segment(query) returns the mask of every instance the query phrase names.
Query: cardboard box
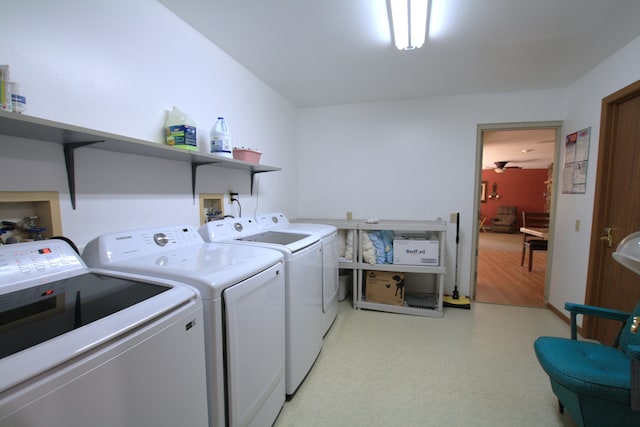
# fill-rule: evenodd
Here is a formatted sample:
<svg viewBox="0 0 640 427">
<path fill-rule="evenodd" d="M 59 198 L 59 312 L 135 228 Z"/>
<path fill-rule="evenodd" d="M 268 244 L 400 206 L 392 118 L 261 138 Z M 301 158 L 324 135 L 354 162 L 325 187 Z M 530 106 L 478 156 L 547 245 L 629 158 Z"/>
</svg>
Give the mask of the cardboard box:
<svg viewBox="0 0 640 427">
<path fill-rule="evenodd" d="M 395 305 L 404 305 L 404 284 L 405 274 L 397 272 L 373 271 L 365 271 L 365 295 L 367 301 Z"/>
<path fill-rule="evenodd" d="M 439 240 L 406 240 L 394 240 L 393 243 L 394 256 L 393 254 L 394 264 L 429 266 L 439 266 Z"/>
</svg>

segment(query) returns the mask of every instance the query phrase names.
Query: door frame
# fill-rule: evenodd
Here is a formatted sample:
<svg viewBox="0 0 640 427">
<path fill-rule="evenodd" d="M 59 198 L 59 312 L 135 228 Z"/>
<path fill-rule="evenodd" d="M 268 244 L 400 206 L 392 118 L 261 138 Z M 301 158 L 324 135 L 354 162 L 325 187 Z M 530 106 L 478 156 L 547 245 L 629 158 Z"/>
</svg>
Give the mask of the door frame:
<svg viewBox="0 0 640 427">
<path fill-rule="evenodd" d="M 631 84 L 609 95 L 602 99 L 599 142 L 598 147 L 598 154 L 593 213 L 590 244 L 590 252 L 588 264 L 585 297 L 585 304 L 599 306 L 600 300 L 600 294 L 604 286 L 605 281 L 602 276 L 604 259 L 606 251 L 601 241 L 602 230 L 607 226 L 606 219 L 606 214 L 609 208 L 608 190 L 612 184 L 608 173 L 612 166 L 612 154 L 614 147 L 611 143 L 615 130 L 616 109 L 617 105 L 635 96 L 640 96 L 640 80 Z M 595 337 L 597 330 L 597 319 L 591 316 L 585 316 L 581 330 L 582 334 L 588 338 Z"/>
<path fill-rule="evenodd" d="M 549 287 L 553 254 L 553 233 L 556 204 L 558 190 L 559 162 L 561 150 L 562 121 L 543 121 L 539 122 L 525 122 L 503 123 L 481 124 L 477 124 L 476 145 L 476 175 L 474 185 L 474 204 L 474 212 L 476 216 L 480 209 L 480 189 L 482 181 L 483 131 L 510 130 L 547 129 L 551 128 L 555 129 L 556 139 L 554 151 L 552 183 L 552 192 L 550 212 L 550 237 L 548 251 L 544 296 L 544 304 L 548 304 Z M 477 283 L 478 247 L 479 233 L 479 224 L 477 220 L 473 220 L 472 247 L 473 255 L 471 258 L 469 299 L 475 299 Z"/>
</svg>

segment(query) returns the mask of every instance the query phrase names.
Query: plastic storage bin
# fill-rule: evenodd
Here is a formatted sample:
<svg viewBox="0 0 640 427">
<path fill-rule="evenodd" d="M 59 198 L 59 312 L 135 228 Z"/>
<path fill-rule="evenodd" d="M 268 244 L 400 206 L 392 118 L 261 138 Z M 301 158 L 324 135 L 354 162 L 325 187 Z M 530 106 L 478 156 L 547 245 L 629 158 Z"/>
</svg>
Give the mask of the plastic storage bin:
<svg viewBox="0 0 640 427">
<path fill-rule="evenodd" d="M 259 164 L 260 162 L 260 158 L 262 154 L 261 152 L 249 149 L 241 148 L 233 148 L 233 159 Z"/>
</svg>

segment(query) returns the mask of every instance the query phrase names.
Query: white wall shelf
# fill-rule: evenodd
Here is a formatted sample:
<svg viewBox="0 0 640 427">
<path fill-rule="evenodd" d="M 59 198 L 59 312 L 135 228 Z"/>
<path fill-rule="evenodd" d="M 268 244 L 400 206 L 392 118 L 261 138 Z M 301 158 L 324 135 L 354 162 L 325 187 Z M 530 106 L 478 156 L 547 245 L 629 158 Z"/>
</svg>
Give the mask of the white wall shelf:
<svg viewBox="0 0 640 427">
<path fill-rule="evenodd" d="M 251 185 L 251 191 L 253 191 L 254 174 L 281 170 L 281 168 L 231 159 L 220 156 L 177 148 L 162 144 L 80 127 L 0 110 L 0 134 L 55 143 L 63 146 L 68 181 L 72 207 L 76 209 L 75 190 L 75 179 L 74 154 L 75 150 L 85 146 L 121 153 L 132 154 L 190 163 L 192 170 L 192 194 L 195 201 L 195 186 L 198 166 L 211 165 L 218 167 L 246 171 L 250 173 Z"/>
</svg>

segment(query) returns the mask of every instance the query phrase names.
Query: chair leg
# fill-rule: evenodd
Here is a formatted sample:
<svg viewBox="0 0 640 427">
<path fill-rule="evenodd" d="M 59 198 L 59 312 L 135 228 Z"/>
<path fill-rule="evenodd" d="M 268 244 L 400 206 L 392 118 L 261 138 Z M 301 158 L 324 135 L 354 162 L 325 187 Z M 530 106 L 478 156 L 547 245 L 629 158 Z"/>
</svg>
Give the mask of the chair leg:
<svg viewBox="0 0 640 427">
<path fill-rule="evenodd" d="M 521 266 L 523 266 L 525 257 L 526 248 L 525 244 L 523 244 L 521 260 Z"/>
<path fill-rule="evenodd" d="M 534 252 L 530 246 L 529 251 L 529 260 L 528 271 L 531 272 L 532 270 L 532 264 L 533 252 Z"/>
</svg>

